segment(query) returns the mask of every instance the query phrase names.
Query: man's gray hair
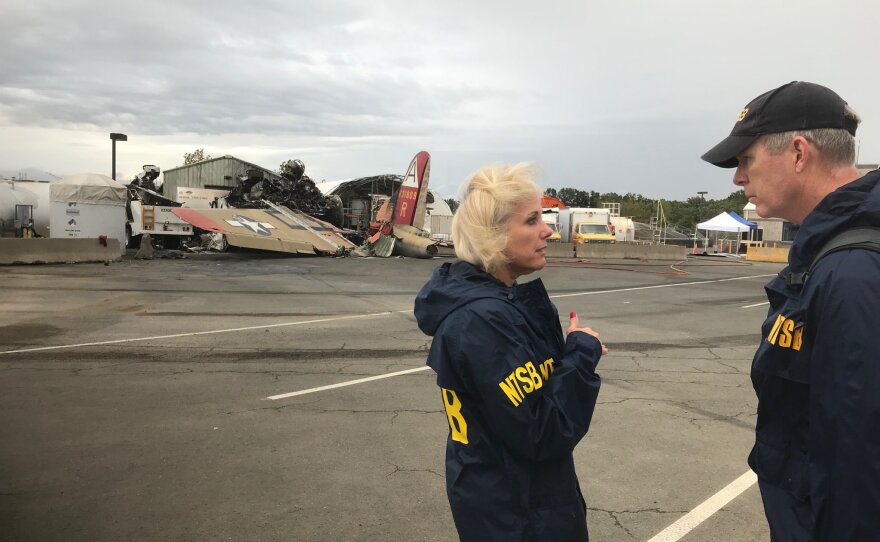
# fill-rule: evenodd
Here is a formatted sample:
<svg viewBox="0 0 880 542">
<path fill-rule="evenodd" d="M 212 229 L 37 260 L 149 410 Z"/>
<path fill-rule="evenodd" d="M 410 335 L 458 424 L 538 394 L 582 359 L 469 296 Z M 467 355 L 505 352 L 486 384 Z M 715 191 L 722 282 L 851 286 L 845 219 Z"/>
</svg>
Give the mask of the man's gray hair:
<svg viewBox="0 0 880 542">
<path fill-rule="evenodd" d="M 855 138 L 846 129 L 828 128 L 792 131 L 768 134 L 761 137 L 764 146 L 769 154 L 779 154 L 783 152 L 795 136 L 802 136 L 812 143 L 819 151 L 825 160 L 834 165 L 845 166 L 855 165 Z M 858 124 L 861 120 L 855 111 L 847 105 L 845 111 L 845 115 L 855 119 Z"/>
</svg>

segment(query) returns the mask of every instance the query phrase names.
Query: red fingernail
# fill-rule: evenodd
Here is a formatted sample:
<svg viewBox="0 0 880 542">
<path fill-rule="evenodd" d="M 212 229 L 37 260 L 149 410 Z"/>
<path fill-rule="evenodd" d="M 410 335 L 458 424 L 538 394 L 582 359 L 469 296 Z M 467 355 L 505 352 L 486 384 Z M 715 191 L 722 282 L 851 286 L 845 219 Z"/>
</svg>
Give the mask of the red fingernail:
<svg viewBox="0 0 880 542">
<path fill-rule="evenodd" d="M 571 313 L 570 311 L 570 318 L 572 318 L 576 317 L 576 312 L 572 311 Z"/>
</svg>

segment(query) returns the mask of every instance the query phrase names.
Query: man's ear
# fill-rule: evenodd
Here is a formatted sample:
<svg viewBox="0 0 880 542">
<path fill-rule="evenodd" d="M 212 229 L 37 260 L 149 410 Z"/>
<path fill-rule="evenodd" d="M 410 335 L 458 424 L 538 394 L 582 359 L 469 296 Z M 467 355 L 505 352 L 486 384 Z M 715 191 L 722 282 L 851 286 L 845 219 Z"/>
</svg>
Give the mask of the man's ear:
<svg viewBox="0 0 880 542">
<path fill-rule="evenodd" d="M 811 143 L 807 139 L 799 135 L 792 138 L 791 146 L 793 153 L 795 172 L 800 173 L 805 169 L 808 161 L 812 158 L 813 150 Z"/>
</svg>

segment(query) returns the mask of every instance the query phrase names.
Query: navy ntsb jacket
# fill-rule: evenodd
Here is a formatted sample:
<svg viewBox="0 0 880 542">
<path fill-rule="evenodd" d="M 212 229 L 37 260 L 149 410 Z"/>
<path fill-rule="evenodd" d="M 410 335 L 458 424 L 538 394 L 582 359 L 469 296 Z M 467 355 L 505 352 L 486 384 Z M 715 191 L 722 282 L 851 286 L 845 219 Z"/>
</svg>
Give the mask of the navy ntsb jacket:
<svg viewBox="0 0 880 542">
<path fill-rule="evenodd" d="M 762 483 L 781 489 L 794 500 L 787 502 L 765 498 L 765 508 L 773 530 L 773 517 L 781 525 L 800 524 L 806 534 L 785 539 L 817 541 L 853 541 L 880 540 L 880 253 L 862 249 L 846 249 L 821 258 L 801 291 L 787 287 L 782 277 L 788 272 L 804 272 L 827 240 L 843 228 L 868 225 L 880 226 L 880 171 L 875 171 L 827 195 L 804 221 L 791 248 L 788 267 L 765 287 L 771 307 L 762 328 L 762 341 L 752 364 L 752 381 L 759 401 L 755 444 L 748 461 Z M 808 511 L 808 524 L 804 525 L 793 507 Z"/>
<path fill-rule="evenodd" d="M 587 541 L 586 512 L 571 453 L 589 428 L 601 381 L 594 371 L 601 354 L 600 341 L 585 332 L 574 332 L 564 340 L 557 313 L 540 280 L 510 287 L 468 263 L 458 261 L 440 266 L 415 299 L 415 314 L 422 331 L 434 337 L 427 362 L 435 370 L 450 428 L 446 453 L 447 492 L 458 533 L 462 541 Z"/>
</svg>

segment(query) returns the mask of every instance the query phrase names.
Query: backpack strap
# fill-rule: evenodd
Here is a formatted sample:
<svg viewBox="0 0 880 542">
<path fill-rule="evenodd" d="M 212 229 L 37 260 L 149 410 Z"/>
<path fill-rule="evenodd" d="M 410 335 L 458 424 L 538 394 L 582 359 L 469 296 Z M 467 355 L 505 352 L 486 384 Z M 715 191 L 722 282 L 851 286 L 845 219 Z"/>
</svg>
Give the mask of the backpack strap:
<svg viewBox="0 0 880 542">
<path fill-rule="evenodd" d="M 880 227 L 865 226 L 846 229 L 838 233 L 825 243 L 811 262 L 809 269 L 805 272 L 795 273 L 790 272 L 784 276 L 786 285 L 790 288 L 802 288 L 808 278 L 815 268 L 820 259 L 832 252 L 851 249 L 862 249 L 880 252 Z"/>
</svg>

